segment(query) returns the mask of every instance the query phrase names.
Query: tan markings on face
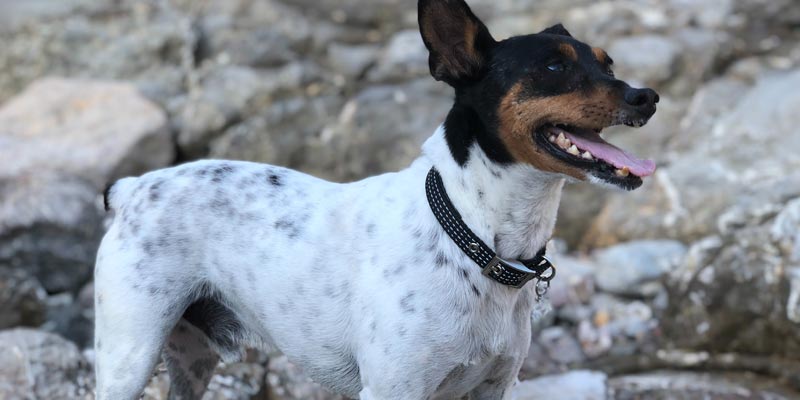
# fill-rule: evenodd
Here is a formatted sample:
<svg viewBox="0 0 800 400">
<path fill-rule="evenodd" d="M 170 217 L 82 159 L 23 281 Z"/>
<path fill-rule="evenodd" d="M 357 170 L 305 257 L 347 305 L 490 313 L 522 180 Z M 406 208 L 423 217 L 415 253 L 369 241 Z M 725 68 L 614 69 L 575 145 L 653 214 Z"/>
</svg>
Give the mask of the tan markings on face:
<svg viewBox="0 0 800 400">
<path fill-rule="evenodd" d="M 586 180 L 586 173 L 579 168 L 571 166 L 556 158 L 535 142 L 533 138 L 534 130 L 546 123 L 557 123 L 589 128 L 601 128 L 607 126 L 613 120 L 616 108 L 614 99 L 609 91 L 600 89 L 594 90 L 587 93 L 579 92 L 572 92 L 560 95 L 537 98 L 521 98 L 522 83 L 517 83 L 502 100 L 498 109 L 499 123 L 499 136 L 515 160 L 528 163 L 541 170 L 565 174 L 581 180 Z"/>
<path fill-rule="evenodd" d="M 559 50 L 563 55 L 567 57 L 571 60 L 576 62 L 578 58 L 577 53 L 575 49 L 571 44 L 565 43 L 561 43 L 559 46 Z"/>
<path fill-rule="evenodd" d="M 598 61 L 602 63 L 606 63 L 608 60 L 608 56 L 606 52 L 602 49 L 601 48 L 593 47 L 592 52 L 594 56 Z"/>
</svg>

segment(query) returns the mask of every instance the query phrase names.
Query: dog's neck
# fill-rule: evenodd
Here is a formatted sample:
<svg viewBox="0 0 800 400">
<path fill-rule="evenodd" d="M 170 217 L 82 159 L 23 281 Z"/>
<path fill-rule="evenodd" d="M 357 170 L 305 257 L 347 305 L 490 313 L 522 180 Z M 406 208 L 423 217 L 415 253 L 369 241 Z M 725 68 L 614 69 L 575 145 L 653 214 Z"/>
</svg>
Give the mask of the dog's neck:
<svg viewBox="0 0 800 400">
<path fill-rule="evenodd" d="M 564 180 L 558 175 L 540 171 L 528 165 L 514 164 L 501 165 L 490 160 L 477 143 L 473 143 L 469 149 L 468 161 L 462 165 L 455 161 L 446 140 L 444 126 L 440 126 L 434 134 L 423 144 L 423 154 L 440 173 L 449 197 L 467 225 L 486 243 L 493 246 L 498 255 L 504 258 L 532 258 L 552 235 Z"/>
</svg>

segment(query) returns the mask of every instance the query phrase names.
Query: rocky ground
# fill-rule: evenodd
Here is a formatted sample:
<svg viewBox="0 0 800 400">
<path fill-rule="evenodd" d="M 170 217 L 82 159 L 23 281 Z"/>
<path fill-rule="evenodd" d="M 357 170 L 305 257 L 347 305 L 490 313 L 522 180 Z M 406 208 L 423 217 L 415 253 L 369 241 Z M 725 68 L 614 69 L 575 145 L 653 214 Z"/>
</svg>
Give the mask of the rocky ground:
<svg viewBox="0 0 800 400">
<path fill-rule="evenodd" d="M 284 165 L 340 182 L 403 167 L 418 154 L 420 144 L 442 120 L 452 95 L 447 87 L 428 77 L 427 56 L 417 32 L 414 2 L 407 0 L 0 0 L 0 330 L 0 398 L 92 398 L 92 272 L 94 255 L 105 224 L 99 192 L 113 179 L 202 157 L 241 159 Z M 800 134 L 800 5 L 794 0 L 567 0 L 475 0 L 471 3 L 498 39 L 563 22 L 575 37 L 607 49 L 616 62 L 618 77 L 657 88 L 662 98 L 657 115 L 646 128 L 612 133 L 612 141 L 658 161 L 660 169 L 639 191 L 624 194 L 576 184 L 567 188 L 552 250 L 560 274 L 549 294 L 554 309 L 535 325 L 532 347 L 515 393 L 519 399 L 787 399 L 800 397 L 800 176 Z M 252 353 L 245 362 L 219 366 L 206 399 L 335 399 L 284 359 Z M 164 399 L 168 380 L 160 369 L 145 392 L 148 399 Z"/>
</svg>

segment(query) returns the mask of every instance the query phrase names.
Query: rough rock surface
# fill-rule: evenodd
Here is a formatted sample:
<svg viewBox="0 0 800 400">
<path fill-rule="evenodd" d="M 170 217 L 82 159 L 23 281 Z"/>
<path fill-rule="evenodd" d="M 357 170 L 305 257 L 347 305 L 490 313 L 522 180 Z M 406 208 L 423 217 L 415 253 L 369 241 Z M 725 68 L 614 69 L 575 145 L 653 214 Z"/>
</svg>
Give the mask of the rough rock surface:
<svg viewBox="0 0 800 400">
<path fill-rule="evenodd" d="M 267 380 L 276 397 L 285 400 L 343 400 L 346 398 L 331 393 L 317 384 L 310 380 L 304 372 L 296 366 L 289 362 L 285 356 L 278 356 L 270 359 Z"/>
<path fill-rule="evenodd" d="M 621 398 L 797 398 L 800 387 L 798 328 L 800 321 L 800 179 L 797 135 L 800 79 L 800 8 L 795 0 L 743 1 L 726 0 L 656 1 L 468 0 L 497 38 L 530 33 L 562 21 L 577 39 L 608 49 L 620 79 L 653 86 L 661 95 L 658 114 L 642 129 L 608 128 L 605 137 L 621 147 L 658 162 L 659 171 L 634 193 L 613 192 L 587 185 L 566 186 L 552 254 L 560 271 L 549 292 L 553 310 L 535 321 L 531 349 L 519 378 L 529 380 L 542 376 L 547 388 L 524 383 L 515 390 L 522 396 L 562 395 L 565 386 Z M 443 118 L 452 100 L 452 90 L 429 77 L 426 52 L 417 32 L 415 9 L 398 0 L 158 0 L 0 0 L 0 161 L 0 289 L 0 316 L 0 326 L 33 325 L 41 330 L 17 333 L 30 336 L 25 352 L 43 360 L 52 357 L 51 331 L 77 344 L 91 360 L 92 315 L 90 273 L 102 226 L 101 189 L 111 178 L 203 157 L 242 159 L 284 165 L 340 182 L 404 167 Z M 208 398 L 334 399 L 284 359 L 255 358 L 219 368 Z M 92 383 L 57 374 L 41 381 L 49 398 Z M 17 390 L 18 368 L 0 378 L 0 390 Z M 163 372 L 148 389 L 148 397 L 164 398 Z M 1 372 L 21 363 L 2 359 Z M 790 385 L 788 394 L 773 379 Z"/>
<path fill-rule="evenodd" d="M 786 92 L 784 88 L 800 86 L 800 72 L 776 74 L 762 79 L 738 101 L 731 111 L 717 120 L 709 130 L 695 134 L 688 149 L 672 155 L 668 161 L 668 165 L 658 170 L 653 178 L 646 182 L 641 189 L 629 194 L 612 196 L 593 224 L 587 238 L 596 245 L 606 245 L 619 241 L 646 238 L 666 237 L 686 241 L 697 240 L 713 232 L 718 217 L 740 197 L 769 196 L 764 191 L 800 165 L 800 157 L 784 149 L 800 146 L 800 136 L 788 135 L 800 122 L 800 115 L 796 112 L 800 99 L 800 93 Z M 782 99 L 778 104 L 768 105 L 778 95 Z"/>
<path fill-rule="evenodd" d="M 76 289 L 88 280 L 93 268 L 96 250 L 102 233 L 102 206 L 98 202 L 98 190 L 90 183 L 82 179 L 51 172 L 41 171 L 34 174 L 0 178 L 0 264 L 24 270 L 39 279 L 44 287 L 50 292 Z"/>
<path fill-rule="evenodd" d="M 800 355 L 800 338 L 795 334 L 800 326 L 797 309 L 800 305 L 800 287 L 797 283 L 800 202 L 795 198 L 786 204 L 765 204 L 758 208 L 732 208 L 719 219 L 720 232 L 696 243 L 690 248 L 686 261 L 672 273 L 667 285 L 672 300 L 665 316 L 665 332 L 672 341 L 685 348 L 704 349 L 721 352 L 730 351 L 759 355 L 779 354 L 790 359 Z M 693 332 L 690 336 L 677 332 Z"/>
<path fill-rule="evenodd" d="M 662 400 L 678 399 L 688 400 L 787 400 L 795 397 L 792 393 L 774 382 L 764 382 L 744 374 L 738 374 L 718 375 L 703 373 L 656 371 L 657 372 L 617 377 L 609 380 L 614 399 L 625 400 L 645 399 Z"/>
<path fill-rule="evenodd" d="M 216 369 L 202 400 L 272 400 L 266 381 L 266 360 L 263 356 L 250 358 L 245 362 L 240 362 L 228 364 L 220 364 Z M 143 400 L 167 400 L 169 391 L 169 378 L 164 365 L 160 364 L 155 375 L 150 381 L 144 392 Z"/>
<path fill-rule="evenodd" d="M 92 392 L 94 380 L 89 364 L 74 344 L 56 335 L 29 329 L 0 330 L 0 399 L 94 399 Z"/>
<path fill-rule="evenodd" d="M 141 95 L 130 84 L 82 80 L 46 79 L 34 83 L 23 92 L 0 108 L 0 159 L 15 161 L 5 164 L 0 174 L 3 178 L 49 170 L 82 177 L 100 188 L 117 178 L 165 166 L 172 161 L 174 153 L 164 113 Z"/>
<path fill-rule="evenodd" d="M 605 374 L 598 372 L 582 370 L 578 370 L 556 375 L 548 375 L 518 383 L 514 388 L 514 398 L 519 400 L 602 400 L 607 398 L 607 378 Z"/>
<path fill-rule="evenodd" d="M 14 269 L 0 265 L 0 329 L 4 329 L 17 326 L 38 326 L 45 320 L 46 306 L 46 293 L 39 282 L 25 271 L 20 269 Z"/>
</svg>

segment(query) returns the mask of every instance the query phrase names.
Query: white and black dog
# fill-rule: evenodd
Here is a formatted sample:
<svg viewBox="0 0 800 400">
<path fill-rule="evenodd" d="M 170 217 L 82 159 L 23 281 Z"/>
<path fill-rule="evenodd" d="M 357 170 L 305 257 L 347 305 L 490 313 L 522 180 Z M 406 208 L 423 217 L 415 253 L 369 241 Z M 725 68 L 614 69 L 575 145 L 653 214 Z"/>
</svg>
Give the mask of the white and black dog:
<svg viewBox="0 0 800 400">
<path fill-rule="evenodd" d="M 543 279 L 532 264 L 533 275 L 525 275 L 523 264 L 501 260 L 536 258 L 551 235 L 564 180 L 578 180 L 634 189 L 656 168 L 651 161 L 641 160 L 602 140 L 600 130 L 614 124 L 641 126 L 654 114 L 659 96 L 651 89 L 633 89 L 613 76 L 609 55 L 576 40 L 560 24 L 535 34 L 496 41 L 462 0 L 420 0 L 419 21 L 433 77 L 455 87 L 455 103 L 443 124 L 423 146 L 422 155 L 405 170 L 340 185 L 277 166 L 233 161 L 200 161 L 117 181 L 106 193 L 107 206 L 115 217 L 100 246 L 95 273 L 97 399 L 105 400 L 138 399 L 163 351 L 171 382 L 170 399 L 200 399 L 219 359 L 236 360 L 247 346 L 282 352 L 318 382 L 338 393 L 363 399 L 507 399 L 529 347 L 532 309 L 537 299 L 537 284 L 525 284 L 526 279 Z"/>
</svg>

